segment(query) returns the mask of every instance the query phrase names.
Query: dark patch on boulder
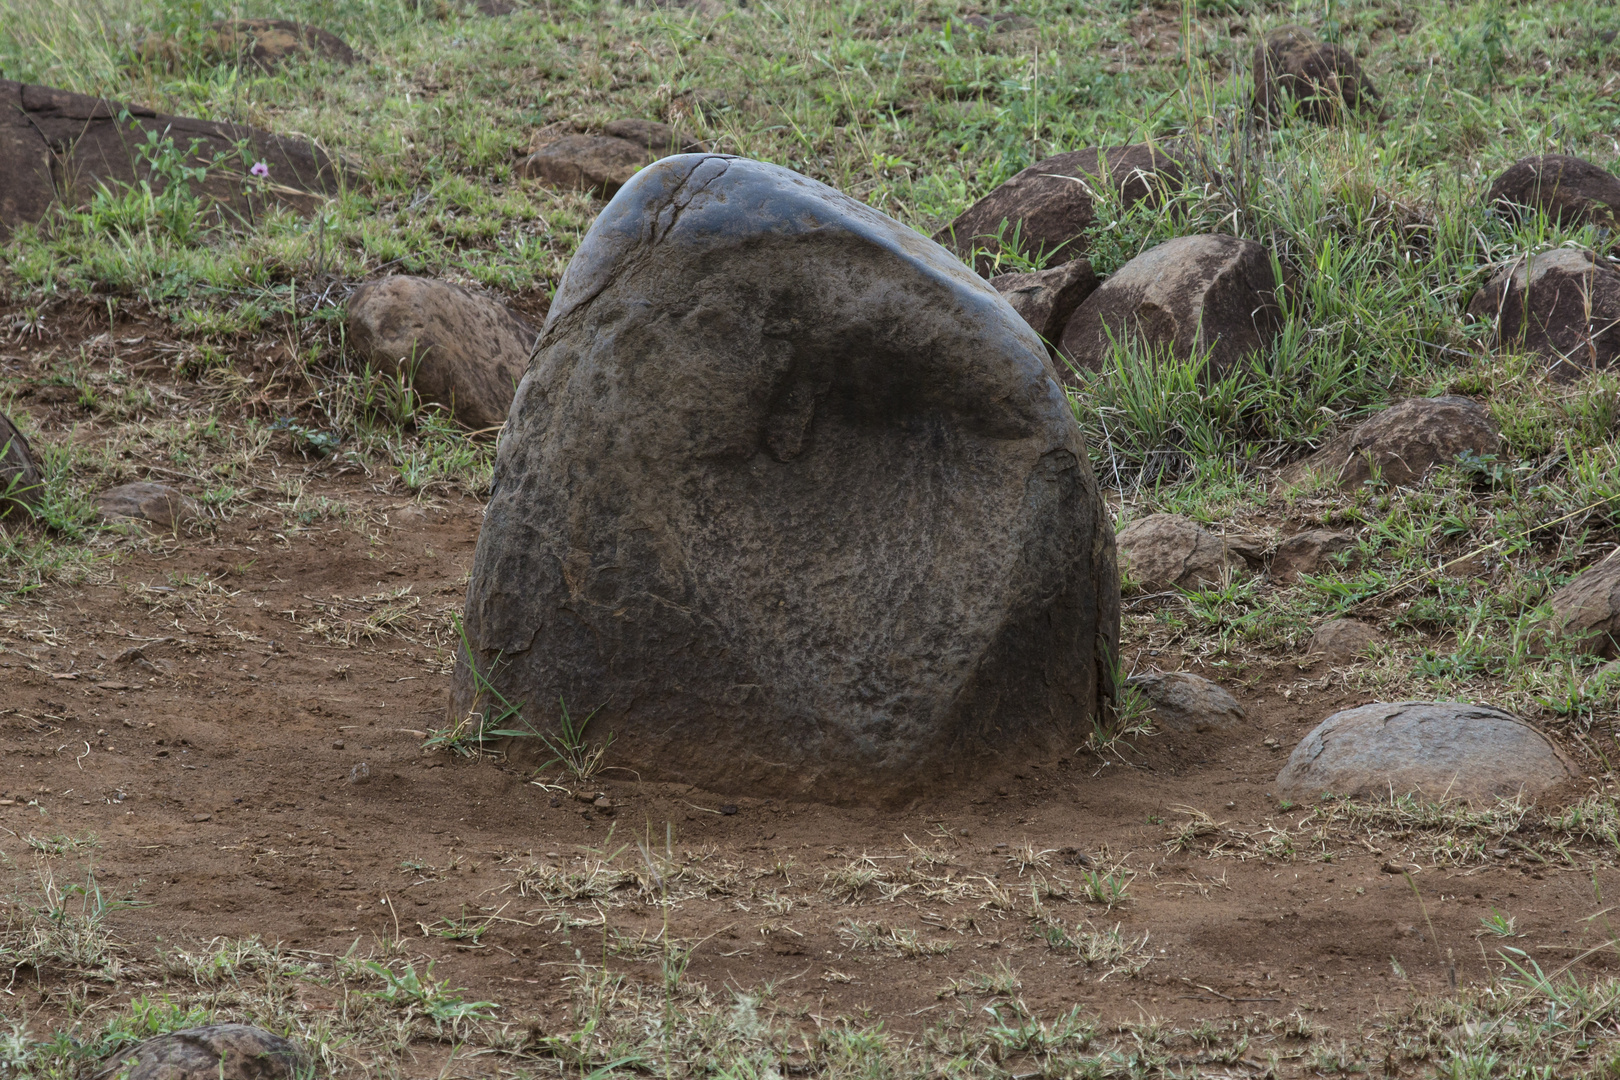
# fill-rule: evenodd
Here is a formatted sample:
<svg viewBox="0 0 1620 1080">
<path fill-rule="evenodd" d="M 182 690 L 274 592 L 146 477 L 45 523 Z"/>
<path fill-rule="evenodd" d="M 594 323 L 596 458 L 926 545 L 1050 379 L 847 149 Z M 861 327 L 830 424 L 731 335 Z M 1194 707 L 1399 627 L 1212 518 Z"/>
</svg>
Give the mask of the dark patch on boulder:
<svg viewBox="0 0 1620 1080">
<path fill-rule="evenodd" d="M 1567 379 L 1611 367 L 1620 351 L 1620 270 L 1591 252 L 1574 248 L 1561 248 L 1515 259 L 1472 298 L 1468 310 L 1471 317 L 1492 325 L 1497 347 L 1531 351 L 1545 358 L 1554 377 Z"/>
<path fill-rule="evenodd" d="M 308 1057 L 295 1043 L 257 1027 L 240 1024 L 217 1024 L 173 1032 L 150 1039 L 110 1059 L 96 1075 L 96 1080 L 276 1080 L 284 1080 L 311 1075 L 312 1065 Z"/>
<path fill-rule="evenodd" d="M 1098 280 L 1087 260 L 1075 260 L 1061 266 L 1033 273 L 1011 273 L 994 276 L 989 282 L 1043 339 L 1052 357 L 1057 358 L 1057 344 L 1068 321 L 1079 304 L 1097 288 Z"/>
<path fill-rule="evenodd" d="M 1589 161 L 1569 155 L 1538 155 L 1524 158 L 1509 167 L 1493 183 L 1487 195 L 1489 205 L 1510 217 L 1518 218 L 1526 211 L 1542 211 L 1554 222 L 1567 226 L 1589 224 L 1613 230 L 1620 211 L 1620 177 Z"/>
<path fill-rule="evenodd" d="M 1253 64 L 1255 113 L 1276 120 L 1294 109 L 1300 115 L 1325 125 L 1340 121 L 1347 113 L 1377 114 L 1382 110 L 1380 97 L 1353 54 L 1341 45 L 1321 42 L 1308 30 L 1298 26 L 1283 26 L 1268 33 L 1256 45 Z"/>
<path fill-rule="evenodd" d="M 1391 486 L 1407 486 L 1420 480 L 1434 467 L 1446 464 L 1465 452 L 1481 456 L 1494 454 L 1500 449 L 1500 433 L 1482 404 L 1460 396 L 1408 399 L 1386 408 L 1331 439 L 1320 450 L 1285 473 L 1285 481 L 1296 484 L 1311 472 L 1328 474 L 1343 487 L 1355 487 L 1370 480 L 1375 470 Z"/>
</svg>

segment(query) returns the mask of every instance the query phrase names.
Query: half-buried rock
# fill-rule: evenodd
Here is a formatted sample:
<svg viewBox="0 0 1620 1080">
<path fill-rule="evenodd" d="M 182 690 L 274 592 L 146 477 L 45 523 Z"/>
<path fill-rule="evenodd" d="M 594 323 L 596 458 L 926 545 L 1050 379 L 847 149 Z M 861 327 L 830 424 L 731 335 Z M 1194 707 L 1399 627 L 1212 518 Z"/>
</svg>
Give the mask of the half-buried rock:
<svg viewBox="0 0 1620 1080">
<path fill-rule="evenodd" d="M 1276 294 L 1279 283 L 1269 252 L 1257 242 L 1224 235 L 1195 235 L 1168 240 L 1132 259 L 1089 295 L 1073 314 L 1059 342 L 1061 351 L 1083 370 L 1099 371 L 1109 363 L 1112 349 L 1134 338 L 1145 349 L 1184 358 L 1197 354 L 1207 355 L 1206 375 L 1217 378 L 1254 353 L 1269 347 L 1283 321 Z"/>
<path fill-rule="evenodd" d="M 1526 210 L 1544 212 L 1550 220 L 1561 225 L 1593 224 L 1602 228 L 1615 229 L 1620 211 L 1620 177 L 1589 161 L 1569 155 L 1543 155 L 1524 158 L 1509 167 L 1494 181 L 1487 195 L 1488 204 L 1511 218 L 1520 218 Z"/>
<path fill-rule="evenodd" d="M 30 443 L 4 414 L 0 414 L 0 520 L 27 516 L 27 507 L 38 504 L 42 488 L 42 477 Z"/>
<path fill-rule="evenodd" d="M 973 258 L 980 274 L 990 275 L 998 253 L 1009 252 L 1025 257 L 1047 256 L 1069 261 L 1084 253 L 1084 233 L 1095 221 L 1095 193 L 1111 190 L 1127 208 L 1145 200 L 1152 206 L 1163 201 L 1168 191 L 1181 187 L 1188 172 L 1178 148 L 1146 143 L 1107 148 L 1091 148 L 1055 155 L 1019 172 L 966 210 L 934 238 L 965 259 Z"/>
<path fill-rule="evenodd" d="M 1081 259 L 1038 272 L 1001 274 L 991 278 L 990 283 L 1043 339 L 1052 355 L 1056 358 L 1056 346 L 1067 323 L 1076 308 L 1097 286 L 1097 278 L 1088 261 Z"/>
<path fill-rule="evenodd" d="M 1308 657 L 1325 659 L 1334 664 L 1348 664 L 1366 655 L 1373 647 L 1384 640 L 1383 634 L 1375 627 L 1359 620 L 1348 618 L 1337 618 L 1324 623 L 1313 634 L 1307 646 Z"/>
<path fill-rule="evenodd" d="M 1248 566 L 1241 548 L 1248 546 L 1211 533 L 1189 518 L 1170 514 L 1152 514 L 1130 523 L 1120 530 L 1117 538 L 1118 556 L 1122 570 L 1141 587 L 1156 593 L 1176 589 L 1195 589 L 1220 583 L 1222 579 L 1241 572 Z"/>
<path fill-rule="evenodd" d="M 1341 45 L 1319 41 L 1309 30 L 1298 26 L 1283 26 L 1268 33 L 1255 47 L 1253 66 L 1255 113 L 1274 119 L 1284 116 L 1291 110 L 1308 119 L 1326 124 L 1337 122 L 1350 113 L 1378 114 L 1381 107 L 1379 96 L 1353 54 Z"/>
<path fill-rule="evenodd" d="M 170 486 L 153 482 L 135 482 L 110 489 L 96 496 L 98 516 L 105 522 L 112 523 L 123 521 L 142 522 L 164 531 L 175 531 L 183 524 L 200 517 L 200 510 L 194 501 Z"/>
<path fill-rule="evenodd" d="M 1529 351 L 1544 357 L 1554 378 L 1574 378 L 1591 371 L 1609 368 L 1620 353 L 1620 269 L 1589 251 L 1576 248 L 1561 248 L 1516 259 L 1502 270 L 1469 301 L 1469 315 L 1492 326 L 1497 347 Z"/>
<path fill-rule="evenodd" d="M 1433 468 L 1451 462 L 1464 452 L 1480 456 L 1493 454 L 1500 448 L 1500 433 L 1482 404 L 1460 396 L 1407 399 L 1383 410 L 1329 440 L 1320 450 L 1285 473 L 1287 482 L 1299 482 L 1312 473 L 1324 475 L 1346 488 L 1358 486 L 1377 476 L 1392 486 L 1407 486 L 1420 480 Z"/>
<path fill-rule="evenodd" d="M 1229 692 L 1211 680 L 1186 672 L 1153 672 L 1130 676 L 1125 684 L 1142 694 L 1148 704 L 1147 718 L 1159 729 L 1181 733 L 1198 732 L 1222 732 L 1239 726 L 1245 718 L 1245 711 Z"/>
<path fill-rule="evenodd" d="M 1620 656 L 1620 558 L 1612 555 L 1603 562 L 1586 570 L 1556 592 L 1550 601 L 1553 617 L 1550 624 L 1552 632 L 1557 638 L 1575 641 L 1585 652 L 1604 657 Z"/>
<path fill-rule="evenodd" d="M 312 1061 L 298 1046 L 287 1039 L 250 1025 L 225 1023 L 177 1031 L 149 1039 L 110 1059 L 96 1075 L 96 1080 L 285 1080 L 312 1075 Z"/>
<path fill-rule="evenodd" d="M 464 622 L 470 647 L 453 680 L 450 713 L 460 718 L 503 695 L 541 732 L 554 726 L 563 705 L 611 742 L 610 765 L 726 791 L 890 803 L 937 784 L 1072 750 L 1111 697 L 1120 595 L 1110 526 L 1077 425 L 1041 341 L 996 292 L 944 249 L 842 193 L 777 166 L 727 156 L 681 155 L 643 169 L 597 218 L 562 278 L 535 359 L 513 403 L 473 564 Z"/>
<path fill-rule="evenodd" d="M 367 283 L 355 290 L 348 305 L 348 339 L 359 355 L 379 370 L 405 375 L 421 399 L 446 407 L 459 422 L 478 431 L 503 424 L 537 335 L 526 322 L 497 301 L 435 279 L 398 275 Z"/>
<path fill-rule="evenodd" d="M 1332 714 L 1300 742 L 1276 780 L 1282 793 L 1304 800 L 1326 794 L 1355 797 L 1398 797 L 1418 792 L 1427 800 L 1458 799 L 1480 804 L 1520 796 L 1532 798 L 1577 777 L 1574 765 L 1545 735 L 1511 715 L 1484 706 L 1449 703 L 1400 702 L 1371 704 Z"/>
</svg>

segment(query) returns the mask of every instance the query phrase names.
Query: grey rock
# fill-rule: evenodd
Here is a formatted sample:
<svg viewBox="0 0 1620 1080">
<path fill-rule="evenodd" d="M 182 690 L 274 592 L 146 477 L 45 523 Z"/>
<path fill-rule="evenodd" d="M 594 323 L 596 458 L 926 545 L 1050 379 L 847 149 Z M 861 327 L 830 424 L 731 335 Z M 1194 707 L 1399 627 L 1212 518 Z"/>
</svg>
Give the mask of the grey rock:
<svg viewBox="0 0 1620 1080">
<path fill-rule="evenodd" d="M 218 1024 L 168 1033 L 145 1041 L 111 1058 L 96 1075 L 96 1080 L 286 1080 L 311 1074 L 310 1058 L 293 1042 L 256 1027 L 240 1024 Z"/>
<path fill-rule="evenodd" d="M 1620 353 L 1620 268 L 1584 249 L 1560 248 L 1514 259 L 1470 300 L 1468 315 L 1490 325 L 1497 348 L 1531 351 L 1543 357 L 1555 378 L 1568 379 L 1613 366 Z"/>
<path fill-rule="evenodd" d="M 1223 732 L 1245 721 L 1245 711 L 1230 693 L 1210 680 L 1185 672 L 1153 673 L 1130 676 L 1125 685 L 1139 690 L 1152 706 L 1147 717 L 1160 729 L 1178 732 Z"/>
<path fill-rule="evenodd" d="M 1000 274 L 990 279 L 991 284 L 1045 342 L 1051 355 L 1057 356 L 1056 346 L 1069 319 L 1079 304 L 1097 288 L 1098 280 L 1087 260 L 1074 260 L 1061 266 L 1037 272 Z"/>
<path fill-rule="evenodd" d="M 4 414 L 0 414 L 0 521 L 28 516 L 26 507 L 37 505 L 42 493 L 43 480 L 36 457 L 27 439 Z"/>
<path fill-rule="evenodd" d="M 1280 791 L 1299 799 L 1313 799 L 1324 793 L 1355 797 L 1399 796 L 1417 792 L 1431 800 L 1458 799 L 1476 803 L 1522 795 L 1533 798 L 1579 776 L 1573 764 L 1547 736 L 1512 715 L 1484 706 L 1450 703 L 1403 702 L 1370 704 L 1332 714 L 1301 741 L 1276 779 Z"/>
<path fill-rule="evenodd" d="M 1111 529 L 1077 426 L 1042 343 L 997 293 L 942 248 L 857 201 L 786 169 L 730 156 L 669 157 L 638 174 L 599 216 L 562 277 L 536 358 L 512 406 L 468 588 L 465 624 L 471 647 L 452 680 L 451 715 L 466 716 L 479 691 L 468 660 L 543 731 L 560 697 L 577 718 L 598 709 L 591 731 L 614 735 L 609 764 L 719 790 L 891 804 L 930 786 L 1074 747 L 1112 696 L 1110 661 L 1118 645 L 1118 583 Z"/>
<path fill-rule="evenodd" d="M 1347 489 L 1370 480 L 1375 469 L 1390 486 L 1406 486 L 1421 480 L 1433 467 L 1451 462 L 1464 451 L 1483 456 L 1498 452 L 1501 442 L 1499 433 L 1484 406 L 1466 397 L 1409 398 L 1377 413 L 1327 442 L 1319 451 L 1284 474 L 1288 482 L 1299 482 L 1309 472 L 1326 473 Z"/>
<path fill-rule="evenodd" d="M 182 524 L 200 517 L 200 509 L 194 501 L 170 486 L 153 482 L 135 482 L 110 489 L 96 496 L 98 517 L 107 522 L 125 520 L 142 521 L 163 530 L 174 531 Z"/>
<path fill-rule="evenodd" d="M 399 275 L 364 284 L 354 291 L 348 306 L 348 340 L 359 356 L 380 370 L 405 374 L 423 400 L 445 406 L 459 422 L 477 431 L 503 424 L 517 385 L 527 367 L 536 332 L 502 304 L 449 283 L 426 278 Z"/>
<path fill-rule="evenodd" d="M 1322 657 L 1334 663 L 1348 663 L 1366 654 L 1373 645 L 1384 640 L 1383 634 L 1370 624 L 1350 618 L 1341 618 L 1327 621 L 1315 631 L 1307 647 L 1308 654 Z"/>
<path fill-rule="evenodd" d="M 1120 530 L 1117 539 L 1120 568 L 1142 587 L 1152 592 L 1198 588 L 1219 583 L 1225 575 L 1240 573 L 1248 564 L 1231 542 L 1208 531 L 1190 519 L 1179 515 L 1153 514 L 1132 522 Z"/>
<path fill-rule="evenodd" d="M 1301 574 L 1316 573 L 1329 566 L 1328 557 L 1355 547 L 1355 537 L 1349 533 L 1320 529 L 1312 529 L 1290 536 L 1278 545 L 1271 564 L 1271 577 L 1277 582 L 1288 583 L 1296 582 Z"/>
<path fill-rule="evenodd" d="M 1554 638 L 1579 642 L 1584 650 L 1602 657 L 1620 656 L 1620 557 L 1612 556 L 1585 571 L 1554 593 L 1550 602 L 1553 615 L 1550 625 Z"/>
</svg>

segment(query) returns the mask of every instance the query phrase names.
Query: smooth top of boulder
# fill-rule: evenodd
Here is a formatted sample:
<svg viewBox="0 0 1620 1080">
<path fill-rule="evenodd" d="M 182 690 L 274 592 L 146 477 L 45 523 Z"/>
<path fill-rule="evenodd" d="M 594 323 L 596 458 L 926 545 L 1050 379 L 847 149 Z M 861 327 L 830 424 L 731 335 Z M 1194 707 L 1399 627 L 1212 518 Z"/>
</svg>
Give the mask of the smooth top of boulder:
<svg viewBox="0 0 1620 1080">
<path fill-rule="evenodd" d="M 1285 114 L 1291 102 L 1300 115 L 1322 123 L 1336 122 L 1348 111 L 1376 113 L 1382 108 L 1379 96 L 1352 53 L 1339 44 L 1322 42 L 1306 28 L 1290 25 L 1271 30 L 1256 44 L 1253 65 L 1255 88 L 1254 104 L 1256 113 L 1275 118 Z"/>
<path fill-rule="evenodd" d="M 1369 481 L 1375 467 L 1386 483 L 1399 487 L 1418 481 L 1437 465 L 1448 463 L 1465 451 L 1480 455 L 1494 454 L 1500 448 L 1500 435 L 1483 404 L 1458 396 L 1407 399 L 1383 410 L 1333 438 L 1309 458 L 1289 471 L 1288 480 L 1297 481 L 1309 472 L 1328 473 L 1347 489 Z"/>
<path fill-rule="evenodd" d="M 1620 355 L 1620 269 L 1586 249 L 1564 247 L 1520 257 L 1509 262 L 1470 300 L 1468 315 L 1493 325 L 1499 345 L 1526 349 L 1547 358 L 1550 372 L 1557 378 L 1574 378 L 1589 371 L 1611 367 Z"/>
<path fill-rule="evenodd" d="M 1526 157 L 1513 164 L 1494 181 L 1487 195 L 1488 203 L 1514 217 L 1525 209 L 1544 211 L 1551 220 L 1563 225 L 1591 224 L 1613 229 L 1620 211 L 1620 177 L 1593 163 L 1578 157 L 1557 154 Z"/>
<path fill-rule="evenodd" d="M 112 1058 L 96 1075 L 97 1080 L 237 1080 L 285 1080 L 310 1075 L 310 1061 L 303 1051 L 289 1040 L 253 1026 L 227 1023 L 176 1031 L 147 1040 Z"/>
<path fill-rule="evenodd" d="M 1082 233 L 1094 223 L 1094 193 L 1105 183 L 1127 207 L 1148 199 L 1152 205 L 1163 199 L 1166 189 L 1180 186 L 1187 171 L 1181 158 L 1182 151 L 1173 145 L 1145 143 L 1106 148 L 1089 148 L 1055 155 L 1022 170 L 963 212 L 934 238 L 966 260 L 975 249 L 985 249 L 993 254 L 977 256 L 976 269 L 988 276 L 994 264 L 993 253 L 1004 249 L 1029 258 L 1042 253 L 1068 260 L 1084 253 Z"/>
<path fill-rule="evenodd" d="M 1150 704 L 1149 718 L 1159 729 L 1178 732 L 1222 732 L 1241 724 L 1246 716 L 1244 709 L 1227 690 L 1206 678 L 1186 672 L 1151 672 L 1132 676 L 1126 680 L 1126 685 L 1140 691 Z"/>
<path fill-rule="evenodd" d="M 469 584 L 465 622 L 473 663 L 538 726 L 551 724 L 559 697 L 600 736 L 614 733 L 609 764 L 724 791 L 755 791 L 840 802 L 902 800 L 931 785 L 1074 748 L 1112 691 L 1109 658 L 1117 651 L 1118 587 L 1111 531 L 1078 428 L 1041 342 L 999 295 L 943 248 L 844 194 L 780 167 L 723 155 L 669 157 L 638 174 L 597 218 L 561 279 L 536 356 L 511 409 Z M 453 682 L 451 712 L 464 717 L 478 690 L 464 656 Z"/>
<path fill-rule="evenodd" d="M 37 504 L 41 494 L 42 477 L 31 446 L 23 435 L 4 414 L 0 414 L 0 519 L 7 517 L 20 506 Z"/>
<path fill-rule="evenodd" d="M 121 485 L 100 493 L 96 498 L 98 515 L 105 521 L 132 520 L 144 521 L 163 529 L 174 529 L 180 524 L 198 517 L 201 511 L 195 502 L 171 486 L 154 482 L 143 481 Z"/>
<path fill-rule="evenodd" d="M 1156 592 L 1174 589 L 1193 589 L 1220 583 L 1223 577 L 1243 570 L 1247 563 L 1238 550 L 1227 540 L 1208 531 L 1189 518 L 1179 515 L 1156 513 L 1131 522 L 1120 530 L 1117 538 L 1118 556 L 1122 569 L 1143 588 Z"/>
<path fill-rule="evenodd" d="M 1060 350 L 1080 368 L 1093 371 L 1103 369 L 1113 342 L 1134 337 L 1150 348 L 1162 348 L 1181 358 L 1207 349 L 1209 375 L 1217 377 L 1271 342 L 1283 318 L 1275 295 L 1279 283 L 1268 251 L 1255 241 L 1224 235 L 1194 235 L 1170 239 L 1138 255 L 1108 278 L 1076 309 L 1061 337 Z"/>
<path fill-rule="evenodd" d="M 1581 641 L 1586 649 L 1595 655 L 1610 657 L 1620 655 L 1620 558 L 1612 555 L 1600 563 L 1589 568 L 1554 593 L 1550 602 L 1553 615 L 1552 630 L 1558 637 Z"/>
<path fill-rule="evenodd" d="M 1429 800 L 1454 799 L 1486 803 L 1495 798 L 1535 797 L 1579 775 L 1572 763 L 1545 735 L 1512 715 L 1484 706 L 1449 703 L 1402 702 L 1371 704 L 1338 712 L 1328 717 L 1301 741 L 1276 779 L 1280 790 L 1297 798 L 1314 798 L 1325 792 L 1340 796 L 1385 798 L 1419 792 Z"/>
</svg>

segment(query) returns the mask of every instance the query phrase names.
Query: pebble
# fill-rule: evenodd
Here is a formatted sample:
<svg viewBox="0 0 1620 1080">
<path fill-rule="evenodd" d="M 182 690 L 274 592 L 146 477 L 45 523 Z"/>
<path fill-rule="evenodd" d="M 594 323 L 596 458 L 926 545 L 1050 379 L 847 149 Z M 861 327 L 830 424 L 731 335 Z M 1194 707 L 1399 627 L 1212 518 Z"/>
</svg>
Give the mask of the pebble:
<svg viewBox="0 0 1620 1080">
<path fill-rule="evenodd" d="M 368 762 L 362 761 L 353 766 L 349 773 L 349 782 L 356 785 L 368 783 L 371 779 L 372 773 Z"/>
</svg>

